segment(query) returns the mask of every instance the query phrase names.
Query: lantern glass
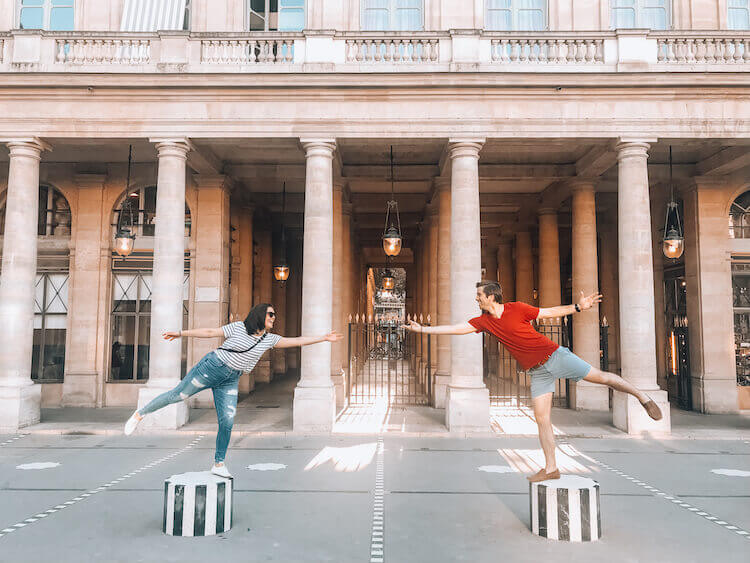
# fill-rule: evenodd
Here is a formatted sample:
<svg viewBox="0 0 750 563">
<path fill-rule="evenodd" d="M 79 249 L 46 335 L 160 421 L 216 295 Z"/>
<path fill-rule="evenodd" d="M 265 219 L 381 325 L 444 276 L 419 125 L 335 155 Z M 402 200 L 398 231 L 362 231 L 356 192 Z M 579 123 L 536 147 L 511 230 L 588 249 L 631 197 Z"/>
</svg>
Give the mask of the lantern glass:
<svg viewBox="0 0 750 563">
<path fill-rule="evenodd" d="M 289 277 L 290 273 L 290 268 L 286 265 L 279 265 L 274 267 L 274 276 L 277 281 L 287 281 Z"/>
<path fill-rule="evenodd" d="M 684 238 L 674 229 L 670 229 L 663 241 L 663 246 L 662 248 L 664 256 L 670 259 L 677 259 L 681 257 L 684 251 Z"/>
<path fill-rule="evenodd" d="M 121 229 L 117 234 L 115 241 L 115 250 L 118 255 L 125 257 L 129 256 L 132 252 L 134 247 L 134 240 L 135 238 L 129 230 L 125 229 Z"/>
<path fill-rule="evenodd" d="M 383 236 L 383 248 L 387 256 L 395 256 L 399 255 L 402 247 L 402 238 L 399 232 L 394 227 L 390 227 Z"/>
<path fill-rule="evenodd" d="M 383 289 L 388 291 L 393 290 L 395 286 L 395 282 L 393 277 L 387 276 L 383 278 Z"/>
</svg>

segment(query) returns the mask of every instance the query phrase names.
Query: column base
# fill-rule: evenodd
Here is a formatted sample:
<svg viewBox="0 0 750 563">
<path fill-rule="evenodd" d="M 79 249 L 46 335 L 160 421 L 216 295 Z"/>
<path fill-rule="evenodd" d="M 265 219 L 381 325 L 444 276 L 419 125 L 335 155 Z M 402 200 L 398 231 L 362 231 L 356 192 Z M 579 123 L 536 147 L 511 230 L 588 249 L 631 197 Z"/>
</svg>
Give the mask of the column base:
<svg viewBox="0 0 750 563">
<path fill-rule="evenodd" d="M 187 423 L 189 416 L 189 409 L 185 401 L 169 405 L 159 410 L 144 417 L 143 421 L 138 425 L 138 432 L 145 433 L 152 431 L 166 429 L 177 429 Z M 137 408 L 139 409 L 143 407 L 156 397 L 165 391 L 171 388 L 157 388 L 145 386 L 139 390 Z"/>
<path fill-rule="evenodd" d="M 738 396 L 739 392 L 735 378 L 725 379 L 707 379 L 694 376 L 691 380 L 691 389 L 693 410 L 708 414 L 722 414 L 737 413 L 739 409 L 739 403 Z"/>
<path fill-rule="evenodd" d="M 265 361 L 261 360 L 255 367 L 252 372 L 256 383 L 261 382 L 266 383 L 270 383 L 272 379 L 272 375 L 270 361 Z"/>
<path fill-rule="evenodd" d="M 641 404 L 635 397 L 625 393 L 614 391 L 613 402 L 613 423 L 615 427 L 629 434 L 640 434 L 667 435 L 671 433 L 671 425 L 670 408 L 667 392 L 662 390 L 644 390 L 659 407 L 663 416 L 658 422 L 650 418 Z"/>
<path fill-rule="evenodd" d="M 446 396 L 446 426 L 450 432 L 490 432 L 490 410 L 489 391 L 486 387 L 476 388 L 463 388 L 453 387 L 448 385 Z"/>
<path fill-rule="evenodd" d="M 296 386 L 293 403 L 293 432 L 299 432 L 332 433 L 336 412 L 336 404 L 335 389 L 333 385 L 329 387 L 306 387 Z"/>
<path fill-rule="evenodd" d="M 343 408 L 346 404 L 346 375 L 344 370 L 342 369 L 341 373 L 330 376 L 334 385 L 335 395 L 335 402 L 337 409 Z"/>
<path fill-rule="evenodd" d="M 570 397 L 570 408 L 578 410 L 609 411 L 609 387 L 603 385 L 582 381 L 575 382 L 571 381 L 569 389 Z"/>
<path fill-rule="evenodd" d="M 61 406 L 66 407 L 96 407 L 96 402 L 97 390 L 98 372 L 94 371 L 79 371 L 77 372 L 66 372 L 64 376 L 62 392 Z"/>
<path fill-rule="evenodd" d="M 20 387 L 16 386 L 0 386 L 0 431 L 14 433 L 21 428 L 40 423 L 41 396 L 42 386 L 38 384 L 31 384 Z"/>
<path fill-rule="evenodd" d="M 436 374 L 435 378 L 433 391 L 434 403 L 435 408 L 445 409 L 447 401 L 447 389 L 451 378 L 449 374 Z"/>
</svg>

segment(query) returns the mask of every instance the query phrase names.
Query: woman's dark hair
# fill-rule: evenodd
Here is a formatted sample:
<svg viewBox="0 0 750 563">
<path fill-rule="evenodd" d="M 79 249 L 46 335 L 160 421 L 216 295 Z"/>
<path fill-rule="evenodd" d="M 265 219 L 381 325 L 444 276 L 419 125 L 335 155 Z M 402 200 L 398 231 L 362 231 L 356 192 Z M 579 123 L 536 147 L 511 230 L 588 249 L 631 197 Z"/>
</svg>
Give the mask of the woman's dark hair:
<svg viewBox="0 0 750 563">
<path fill-rule="evenodd" d="M 483 281 L 485 280 L 476 283 L 476 288 L 481 288 L 486 296 L 493 296 L 496 303 L 501 304 L 503 303 L 502 293 L 502 289 L 499 283 L 494 281 Z"/>
<path fill-rule="evenodd" d="M 249 312 L 244 321 L 245 328 L 248 334 L 253 335 L 265 329 L 265 324 L 266 314 L 269 307 L 273 306 L 268 303 L 260 303 L 252 308 Z"/>
</svg>

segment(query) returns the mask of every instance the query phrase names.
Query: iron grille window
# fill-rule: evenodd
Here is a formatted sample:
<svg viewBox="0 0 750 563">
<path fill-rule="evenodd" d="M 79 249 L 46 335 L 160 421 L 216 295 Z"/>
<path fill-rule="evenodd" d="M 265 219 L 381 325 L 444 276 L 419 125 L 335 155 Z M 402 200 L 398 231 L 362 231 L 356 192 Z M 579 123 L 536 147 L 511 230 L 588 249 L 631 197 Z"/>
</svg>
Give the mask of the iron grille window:
<svg viewBox="0 0 750 563">
<path fill-rule="evenodd" d="M 151 320 L 152 271 L 148 270 L 113 271 L 113 301 L 111 338 L 110 381 L 144 381 L 148 379 Z M 188 301 L 189 273 L 185 272 L 183 283 L 183 318 L 182 329 L 187 328 L 188 318 Z M 187 339 L 181 339 L 182 349 L 182 358 L 181 375 L 186 374 L 187 354 Z"/>
<path fill-rule="evenodd" d="M 74 6 L 75 0 L 18 0 L 18 21 L 19 29 L 37 29 L 57 31 L 69 31 L 74 30 Z"/>
<path fill-rule="evenodd" d="M 516 31 L 541 31 L 547 29 L 547 0 L 486 0 L 486 16 L 485 27 L 489 30 Z"/>
<path fill-rule="evenodd" d="M 733 258 L 732 267 L 733 306 L 736 371 L 737 384 L 741 386 L 750 386 L 750 261 L 747 256 L 742 259 Z"/>
<path fill-rule="evenodd" d="M 59 382 L 63 380 L 65 359 L 65 350 L 68 304 L 68 286 L 69 276 L 68 272 L 44 272 L 36 274 L 34 308 L 34 321 L 32 363 L 32 379 L 41 382 Z"/>
<path fill-rule="evenodd" d="M 423 16 L 423 0 L 362 0 L 361 9 L 361 29 L 367 31 L 419 31 L 424 29 Z"/>
<path fill-rule="evenodd" d="M 729 237 L 739 239 L 746 238 L 750 238 L 750 191 L 747 191 L 735 199 L 731 206 L 729 216 Z"/>
</svg>

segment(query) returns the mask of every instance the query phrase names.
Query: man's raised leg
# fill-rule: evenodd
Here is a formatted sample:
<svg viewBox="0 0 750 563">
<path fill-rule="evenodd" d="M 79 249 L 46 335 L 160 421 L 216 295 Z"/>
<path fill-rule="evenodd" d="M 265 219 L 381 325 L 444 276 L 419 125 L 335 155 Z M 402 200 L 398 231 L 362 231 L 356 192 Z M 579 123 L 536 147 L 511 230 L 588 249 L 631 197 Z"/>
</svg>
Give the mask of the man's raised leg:
<svg viewBox="0 0 750 563">
<path fill-rule="evenodd" d="M 545 459 L 545 466 L 540 472 L 528 478 L 532 482 L 540 481 L 552 478 L 559 478 L 559 473 L 556 466 L 554 433 L 551 421 L 551 410 L 553 393 L 549 392 L 532 399 L 532 403 L 536 422 L 538 427 L 539 437 Z"/>
<path fill-rule="evenodd" d="M 644 407 L 651 418 L 658 421 L 662 418 L 662 414 L 655 402 L 651 400 L 649 396 L 618 375 L 592 367 L 588 374 L 583 379 L 590 382 L 606 385 L 618 391 L 630 394 L 636 397 Z"/>
</svg>

